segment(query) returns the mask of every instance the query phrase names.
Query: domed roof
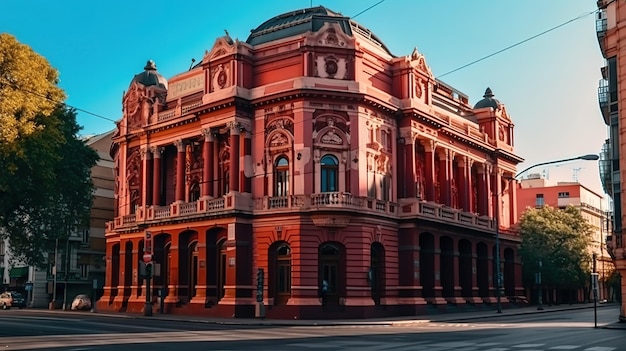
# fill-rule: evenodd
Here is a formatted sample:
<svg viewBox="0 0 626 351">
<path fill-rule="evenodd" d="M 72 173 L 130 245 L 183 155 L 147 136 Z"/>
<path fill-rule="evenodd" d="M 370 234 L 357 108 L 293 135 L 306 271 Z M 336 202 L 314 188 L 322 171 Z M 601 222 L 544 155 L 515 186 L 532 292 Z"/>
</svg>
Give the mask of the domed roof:
<svg viewBox="0 0 626 351">
<path fill-rule="evenodd" d="M 135 75 L 131 82 L 131 86 L 135 82 L 139 83 L 147 87 L 150 86 L 158 86 L 167 90 L 168 86 L 168 82 L 161 74 L 157 72 L 157 68 L 155 62 L 151 60 L 149 60 L 144 68 L 144 72 Z"/>
<path fill-rule="evenodd" d="M 322 6 L 318 6 L 285 13 L 272 18 L 266 21 L 255 29 L 251 30 L 251 33 L 246 41 L 247 44 L 256 45 L 293 36 L 305 33 L 308 31 L 315 32 L 319 30 L 324 24 L 329 22 L 338 24 L 345 34 L 352 36 L 353 29 L 370 41 L 376 45 L 381 47 L 389 54 L 393 56 L 379 38 L 366 28 L 339 13 L 332 11 Z"/>
<path fill-rule="evenodd" d="M 488 107 L 495 109 L 499 108 L 499 106 L 503 105 L 497 99 L 493 98 L 494 96 L 491 89 L 488 87 L 486 90 L 482 100 L 479 101 L 475 104 L 474 109 L 476 109 Z"/>
</svg>

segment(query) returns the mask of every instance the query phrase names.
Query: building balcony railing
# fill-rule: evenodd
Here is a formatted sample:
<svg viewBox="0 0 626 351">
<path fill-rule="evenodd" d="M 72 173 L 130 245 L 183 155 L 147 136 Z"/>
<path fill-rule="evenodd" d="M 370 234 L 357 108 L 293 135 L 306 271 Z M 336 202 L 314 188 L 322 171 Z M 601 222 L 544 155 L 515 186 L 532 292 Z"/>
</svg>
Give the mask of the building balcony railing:
<svg viewBox="0 0 626 351">
<path fill-rule="evenodd" d="M 607 79 L 600 79 L 598 89 L 598 96 L 599 106 L 602 113 L 603 119 L 606 125 L 610 125 L 609 112 L 609 83 Z"/>
<path fill-rule="evenodd" d="M 364 216 L 372 215 L 385 216 L 395 220 L 419 218 L 462 227 L 466 227 L 489 231 L 495 231 L 495 223 L 493 219 L 487 216 L 467 212 L 440 204 L 416 199 L 401 199 L 399 204 L 392 202 L 340 192 L 332 192 L 307 195 L 294 195 L 274 197 L 269 196 L 253 199 L 246 194 L 232 193 L 218 198 L 202 199 L 192 202 L 179 202 L 173 203 L 168 206 L 156 206 L 138 207 L 134 214 L 117 217 L 111 222 L 107 223 L 107 232 L 135 227 L 145 224 L 151 224 L 166 220 L 188 219 L 195 217 L 199 218 L 227 213 L 242 212 L 257 214 L 264 214 L 304 212 L 309 213 L 322 210 L 327 211 L 339 211 L 358 214 Z M 504 229 L 503 234 L 508 234 Z"/>
<path fill-rule="evenodd" d="M 130 228 L 145 224 L 155 223 L 164 220 L 182 219 L 195 216 L 212 215 L 230 211 L 251 212 L 253 207 L 251 199 L 249 195 L 236 193 L 230 193 L 221 197 L 201 199 L 191 202 L 176 202 L 166 206 L 151 205 L 146 207 L 138 206 L 133 214 L 117 217 L 111 222 L 107 222 L 106 231 L 109 232 L 119 229 Z"/>
<path fill-rule="evenodd" d="M 294 210 L 301 211 L 308 211 L 320 209 L 342 209 L 362 212 L 383 214 L 391 216 L 396 216 L 397 207 L 395 203 L 366 197 L 356 196 L 349 193 L 337 192 L 330 192 L 307 195 L 293 195 L 281 197 L 265 197 L 255 199 L 255 211 L 261 213 L 268 211 L 280 211 L 293 212 Z"/>
<path fill-rule="evenodd" d="M 487 216 L 477 214 L 446 206 L 438 203 L 425 201 L 418 199 L 403 199 L 399 205 L 400 208 L 399 213 L 400 218 L 414 217 L 436 221 L 449 224 L 486 230 L 495 230 L 495 223 L 493 219 Z"/>
</svg>

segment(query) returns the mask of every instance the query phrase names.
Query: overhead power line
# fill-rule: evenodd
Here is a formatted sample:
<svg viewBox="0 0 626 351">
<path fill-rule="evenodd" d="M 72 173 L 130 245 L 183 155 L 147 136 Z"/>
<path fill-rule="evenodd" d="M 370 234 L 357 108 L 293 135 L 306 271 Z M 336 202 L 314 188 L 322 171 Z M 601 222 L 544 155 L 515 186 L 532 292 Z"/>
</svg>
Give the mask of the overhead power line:
<svg viewBox="0 0 626 351">
<path fill-rule="evenodd" d="M 84 109 L 73 106 L 64 102 L 53 99 L 48 96 L 18 86 L 11 82 L 5 80 L 5 84 L 9 85 L 14 89 L 46 99 L 55 103 L 64 105 L 73 109 L 93 116 L 99 118 L 112 122 L 117 122 L 116 120 L 94 113 Z"/>
<path fill-rule="evenodd" d="M 599 10 L 595 10 L 585 13 L 551 28 L 540 33 L 506 47 L 493 53 L 483 57 L 450 71 L 438 76 L 437 79 L 458 71 L 468 67 L 482 61 L 501 53 L 518 46 L 529 41 L 546 34 L 557 29 L 577 20 L 581 19 L 598 11 Z"/>
<path fill-rule="evenodd" d="M 364 10 L 351 17 L 351 18 L 355 18 L 360 15 L 364 13 L 377 6 L 385 1 L 386 0 L 382 0 L 377 3 L 373 5 L 372 5 Z"/>
</svg>

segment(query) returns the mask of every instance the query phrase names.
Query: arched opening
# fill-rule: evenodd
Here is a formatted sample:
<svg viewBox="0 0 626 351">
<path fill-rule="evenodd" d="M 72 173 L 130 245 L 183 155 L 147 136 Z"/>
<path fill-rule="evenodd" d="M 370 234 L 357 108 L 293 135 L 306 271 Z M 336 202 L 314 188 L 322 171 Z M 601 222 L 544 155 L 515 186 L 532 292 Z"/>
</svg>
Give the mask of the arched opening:
<svg viewBox="0 0 626 351">
<path fill-rule="evenodd" d="M 420 254 L 420 274 L 423 293 L 423 297 L 428 298 L 435 297 L 434 289 L 435 281 L 435 258 L 434 254 L 435 248 L 433 235 L 429 233 L 422 233 L 419 238 Z"/>
<path fill-rule="evenodd" d="M 270 263 L 268 275 L 269 276 L 268 289 L 269 296 L 274 298 L 274 305 L 286 305 L 291 295 L 291 250 L 289 245 L 284 242 L 278 242 L 271 246 L 268 253 Z"/>
<path fill-rule="evenodd" d="M 273 177 L 274 181 L 274 189 L 273 189 L 275 197 L 285 197 L 289 195 L 289 163 L 286 157 L 280 156 L 276 161 L 274 167 Z"/>
<path fill-rule="evenodd" d="M 188 249 L 189 255 L 188 268 L 189 266 L 188 277 L 188 284 L 187 288 L 189 292 L 189 300 L 196 296 L 196 287 L 198 284 L 198 241 L 194 241 L 190 243 Z"/>
<path fill-rule="evenodd" d="M 319 284 L 322 297 L 322 301 L 324 305 L 336 306 L 339 305 L 339 298 L 345 288 L 343 284 L 344 280 L 344 273 L 342 267 L 342 261 L 343 249 L 340 243 L 323 243 L 319 248 Z"/>
<path fill-rule="evenodd" d="M 481 242 L 477 244 L 477 283 L 479 290 L 479 297 L 489 297 L 489 264 L 488 249 L 486 244 Z"/>
<path fill-rule="evenodd" d="M 321 168 L 321 177 L 320 181 L 321 187 L 321 192 L 338 192 L 338 178 L 339 164 L 338 160 L 335 156 L 331 155 L 326 155 L 322 157 L 320 162 Z"/>
<path fill-rule="evenodd" d="M 440 246 L 441 250 L 440 259 L 440 276 L 441 280 L 442 290 L 443 297 L 454 297 L 454 252 L 453 241 L 449 236 L 444 236 L 440 238 Z"/>
<path fill-rule="evenodd" d="M 472 252 L 471 243 L 467 240 L 463 239 L 459 241 L 459 268 L 458 266 L 460 280 L 461 292 L 462 296 L 467 297 L 472 297 L 472 279 L 473 275 Z"/>
<path fill-rule="evenodd" d="M 514 250 L 510 248 L 506 248 L 504 251 L 504 287 L 506 296 L 515 296 L 515 255 Z"/>
<path fill-rule="evenodd" d="M 370 252 L 370 266 L 368 274 L 368 281 L 370 285 L 372 299 L 376 305 L 380 305 L 382 296 L 384 298 L 385 288 L 385 254 L 383 245 L 377 242 L 371 243 Z"/>
</svg>

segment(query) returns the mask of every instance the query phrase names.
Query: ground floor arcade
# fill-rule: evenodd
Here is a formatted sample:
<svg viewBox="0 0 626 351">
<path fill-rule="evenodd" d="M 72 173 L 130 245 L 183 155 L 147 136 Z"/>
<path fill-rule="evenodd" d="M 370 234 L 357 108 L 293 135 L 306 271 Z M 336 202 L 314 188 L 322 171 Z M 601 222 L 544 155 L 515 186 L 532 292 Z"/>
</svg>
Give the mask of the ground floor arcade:
<svg viewBox="0 0 626 351">
<path fill-rule="evenodd" d="M 152 236 L 154 269 L 152 296 L 157 312 L 159 307 L 158 299 L 163 298 L 164 313 L 199 314 L 220 317 L 252 317 L 261 295 L 267 318 L 346 318 L 420 314 L 431 308 L 456 308 L 488 306 L 496 303 L 496 248 L 493 232 L 484 233 L 471 229 L 439 227 L 415 223 L 398 228 L 398 224 L 374 219 L 366 221 L 334 216 L 332 222 L 322 218 L 295 218 L 213 221 L 209 223 L 164 224 L 143 230 L 107 238 L 107 274 L 104 294 L 98 302 L 98 310 L 141 312 L 147 300 L 141 260 L 144 252 L 145 230 L 149 230 Z M 521 264 L 517 251 L 517 243 L 503 238 L 500 242 L 501 302 L 508 303 L 508 298 L 523 295 L 521 283 Z"/>
</svg>

